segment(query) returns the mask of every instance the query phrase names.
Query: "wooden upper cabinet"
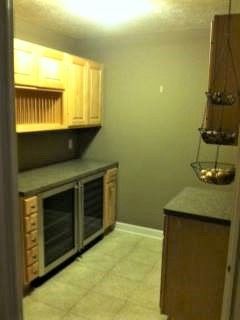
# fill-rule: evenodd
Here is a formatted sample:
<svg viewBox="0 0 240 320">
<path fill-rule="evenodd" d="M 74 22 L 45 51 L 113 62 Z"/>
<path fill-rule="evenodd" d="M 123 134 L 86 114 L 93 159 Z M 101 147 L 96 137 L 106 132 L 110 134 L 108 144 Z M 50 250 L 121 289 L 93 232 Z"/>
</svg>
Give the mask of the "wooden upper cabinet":
<svg viewBox="0 0 240 320">
<path fill-rule="evenodd" d="M 89 67 L 88 82 L 89 110 L 89 124 L 92 125 L 100 125 L 101 123 L 102 107 L 102 81 L 103 67 L 102 65 L 92 61 L 89 61 Z"/>
<path fill-rule="evenodd" d="M 17 132 L 27 132 L 43 130 L 56 130 L 69 127 L 92 127 L 101 125 L 102 107 L 102 80 L 103 66 L 95 62 L 68 54 L 64 52 L 48 48 L 35 44 L 17 39 L 14 39 L 14 53 L 15 63 L 14 67 L 16 90 L 16 116 Z"/>
<path fill-rule="evenodd" d="M 68 76 L 68 123 L 69 126 L 79 126 L 88 124 L 88 82 L 87 84 L 88 76 L 88 67 L 87 60 L 77 57 L 69 55 L 68 59 L 69 63 Z"/>
<path fill-rule="evenodd" d="M 37 54 L 37 46 L 31 43 L 22 40 L 16 39 L 14 41 L 14 68 L 15 80 L 15 84 L 19 85 L 30 86 L 37 86 L 38 82 L 38 77 Z"/>
<path fill-rule="evenodd" d="M 64 82 L 65 78 L 65 53 L 38 45 L 25 41 L 17 39 L 14 39 L 14 64 L 15 84 L 22 86 L 28 86 L 53 89 L 60 89 L 60 90 L 65 88 Z"/>
<path fill-rule="evenodd" d="M 39 86 L 41 87 L 59 89 L 64 89 L 65 72 L 64 53 L 62 52 L 47 48 L 41 47 L 39 49 L 39 56 L 38 60 L 39 66 Z"/>
</svg>

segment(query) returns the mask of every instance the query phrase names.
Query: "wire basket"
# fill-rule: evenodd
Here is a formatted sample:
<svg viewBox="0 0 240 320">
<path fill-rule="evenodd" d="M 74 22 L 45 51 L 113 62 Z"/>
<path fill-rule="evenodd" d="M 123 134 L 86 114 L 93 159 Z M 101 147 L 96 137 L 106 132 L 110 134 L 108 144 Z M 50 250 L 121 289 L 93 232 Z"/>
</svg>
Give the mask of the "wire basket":
<svg viewBox="0 0 240 320">
<path fill-rule="evenodd" d="M 226 106 L 231 106 L 235 103 L 236 99 L 236 98 L 232 93 L 228 93 L 221 91 L 216 91 L 212 92 L 210 91 L 205 93 L 208 99 L 211 103 L 211 104 L 215 105 Z"/>
<path fill-rule="evenodd" d="M 220 185 L 225 185 L 229 184 L 233 182 L 235 177 L 235 168 L 233 164 L 226 163 L 206 162 L 194 162 L 190 164 L 199 180 L 205 183 Z"/>
<path fill-rule="evenodd" d="M 237 133 L 236 132 L 226 131 L 222 131 L 210 130 L 202 128 L 199 128 L 199 131 L 204 142 L 208 144 L 225 145 L 234 145 L 236 142 L 237 137 Z"/>
</svg>

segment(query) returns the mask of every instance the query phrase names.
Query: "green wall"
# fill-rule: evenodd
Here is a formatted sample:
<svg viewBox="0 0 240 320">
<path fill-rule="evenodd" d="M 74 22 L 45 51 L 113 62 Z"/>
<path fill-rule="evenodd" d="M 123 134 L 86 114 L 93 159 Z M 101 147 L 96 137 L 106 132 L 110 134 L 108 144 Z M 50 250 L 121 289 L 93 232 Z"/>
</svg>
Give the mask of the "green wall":
<svg viewBox="0 0 240 320">
<path fill-rule="evenodd" d="M 95 40 L 81 43 L 80 52 L 104 63 L 105 67 L 104 78 L 104 126 L 85 153 L 85 157 L 118 160 L 120 165 L 119 184 L 119 212 L 118 221 L 155 228 L 163 228 L 163 207 L 173 196 L 186 186 L 192 186 L 207 187 L 196 180 L 189 163 L 194 159 L 198 138 L 197 129 L 200 125 L 205 99 L 204 93 L 207 89 L 209 38 L 207 33 L 178 34 L 169 38 L 162 38 L 154 36 L 132 39 L 108 39 L 99 41 Z M 202 160 L 213 160 L 215 149 L 204 146 Z M 222 155 L 225 160 L 234 160 L 234 148 L 229 148 Z M 160 91 L 160 84 L 164 87 L 162 95 Z"/>
</svg>

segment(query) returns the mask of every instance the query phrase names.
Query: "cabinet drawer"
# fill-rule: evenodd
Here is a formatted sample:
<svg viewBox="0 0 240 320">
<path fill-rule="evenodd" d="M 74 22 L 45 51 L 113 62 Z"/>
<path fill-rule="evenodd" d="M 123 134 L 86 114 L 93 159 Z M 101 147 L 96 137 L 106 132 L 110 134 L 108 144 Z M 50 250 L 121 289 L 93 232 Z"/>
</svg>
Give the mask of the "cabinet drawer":
<svg viewBox="0 0 240 320">
<path fill-rule="evenodd" d="M 38 268 L 38 264 L 37 262 L 32 265 L 28 267 L 27 268 L 27 281 L 30 282 L 36 278 L 38 277 L 38 272 L 39 274 Z"/>
<path fill-rule="evenodd" d="M 33 231 L 25 235 L 25 245 L 27 250 L 32 248 L 32 247 L 36 246 L 38 242 L 37 235 L 37 231 Z"/>
<path fill-rule="evenodd" d="M 26 251 L 26 262 L 27 266 L 29 266 L 37 262 L 38 262 L 38 247 L 34 247 L 31 249 Z"/>
<path fill-rule="evenodd" d="M 113 169 L 109 169 L 106 174 L 106 182 L 108 183 L 117 179 L 117 177 L 118 169 L 116 168 L 111 168 Z"/>
<path fill-rule="evenodd" d="M 32 231 L 37 230 L 38 223 L 37 218 L 37 214 L 33 214 L 24 218 L 24 224 L 25 232 L 27 233 Z"/>
<path fill-rule="evenodd" d="M 30 198 L 24 199 L 24 214 L 27 216 L 31 214 L 36 212 L 38 210 L 37 197 L 35 196 Z"/>
</svg>

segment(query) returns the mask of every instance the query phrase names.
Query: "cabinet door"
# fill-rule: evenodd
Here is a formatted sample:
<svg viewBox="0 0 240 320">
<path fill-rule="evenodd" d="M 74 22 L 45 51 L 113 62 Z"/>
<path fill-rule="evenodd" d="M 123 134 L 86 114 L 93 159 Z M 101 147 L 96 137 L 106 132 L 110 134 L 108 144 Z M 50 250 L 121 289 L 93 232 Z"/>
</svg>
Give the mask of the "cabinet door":
<svg viewBox="0 0 240 320">
<path fill-rule="evenodd" d="M 18 39 L 14 39 L 14 66 L 15 84 L 20 85 L 32 86 L 36 86 L 37 84 L 38 78 L 37 74 L 38 70 L 37 65 L 37 45 L 24 41 Z"/>
<path fill-rule="evenodd" d="M 104 227 L 105 231 L 108 227 L 110 227 L 114 225 L 116 221 L 117 211 L 117 180 L 115 179 L 110 182 L 106 182 L 106 179 L 105 182 L 105 191 L 104 199 L 105 197 L 104 204 L 105 205 L 104 212 Z"/>
<path fill-rule="evenodd" d="M 179 214 L 178 216 L 168 215 L 164 231 L 164 246 L 162 266 L 161 287 L 161 312 L 169 316 L 169 319 L 186 320 L 200 320 L 204 319 L 219 320 L 221 317 L 221 312 L 227 256 L 229 232 L 229 225 L 210 221 L 183 217 Z"/>
<path fill-rule="evenodd" d="M 87 82 L 88 78 L 88 70 L 87 61 L 78 57 L 70 57 L 71 60 L 69 64 L 70 70 L 68 80 L 68 126 L 77 126 L 86 125 L 88 122 L 88 98 L 87 94 L 88 94 L 87 88 L 88 84 Z"/>
<path fill-rule="evenodd" d="M 102 78 L 103 66 L 94 62 L 90 61 L 92 62 L 89 62 L 89 81 L 88 79 L 89 87 L 89 124 L 92 125 L 99 125 L 101 124 L 102 102 Z"/>
<path fill-rule="evenodd" d="M 65 63 L 64 59 L 66 55 L 62 52 L 47 48 L 41 47 L 39 49 L 39 61 L 38 59 L 39 67 L 39 86 L 41 87 L 57 89 L 64 89 Z"/>
</svg>

